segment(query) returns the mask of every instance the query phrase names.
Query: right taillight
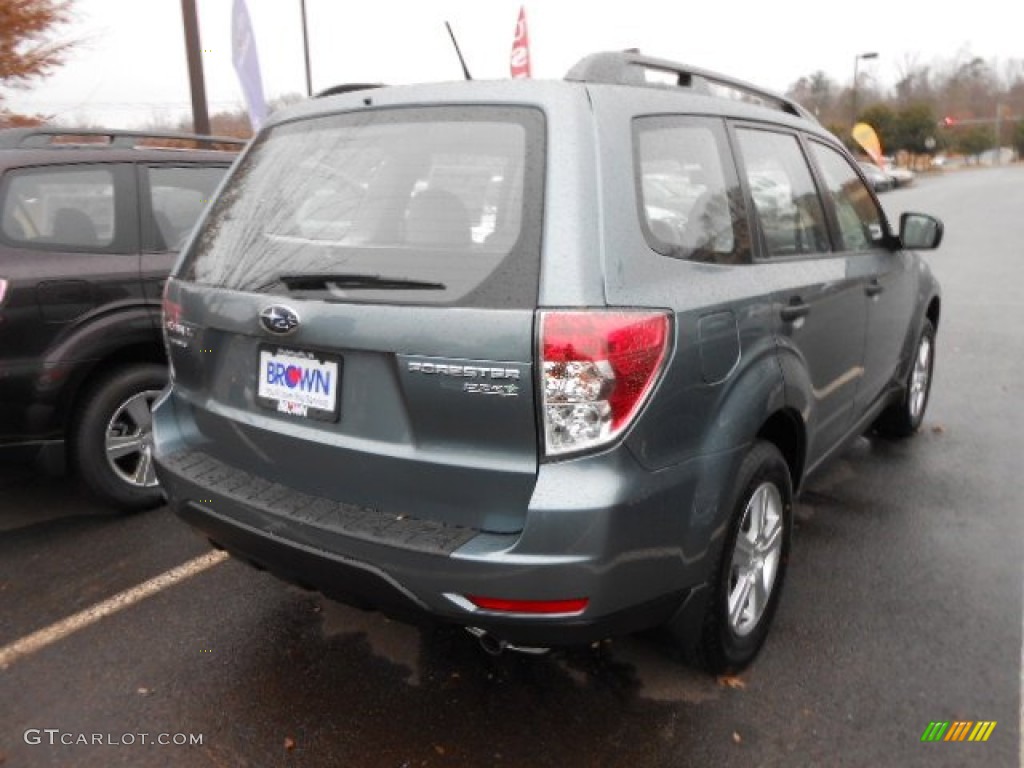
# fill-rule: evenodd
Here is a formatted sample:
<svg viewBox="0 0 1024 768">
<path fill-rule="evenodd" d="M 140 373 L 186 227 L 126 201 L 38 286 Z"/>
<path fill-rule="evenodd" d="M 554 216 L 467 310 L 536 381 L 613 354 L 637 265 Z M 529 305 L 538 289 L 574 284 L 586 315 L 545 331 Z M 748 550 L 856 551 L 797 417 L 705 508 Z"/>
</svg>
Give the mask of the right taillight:
<svg viewBox="0 0 1024 768">
<path fill-rule="evenodd" d="M 670 316 L 663 312 L 606 310 L 546 311 L 540 312 L 541 397 L 546 456 L 557 456 L 591 449 L 613 441 L 630 425 L 656 383 L 666 358 L 670 335 Z"/>
</svg>

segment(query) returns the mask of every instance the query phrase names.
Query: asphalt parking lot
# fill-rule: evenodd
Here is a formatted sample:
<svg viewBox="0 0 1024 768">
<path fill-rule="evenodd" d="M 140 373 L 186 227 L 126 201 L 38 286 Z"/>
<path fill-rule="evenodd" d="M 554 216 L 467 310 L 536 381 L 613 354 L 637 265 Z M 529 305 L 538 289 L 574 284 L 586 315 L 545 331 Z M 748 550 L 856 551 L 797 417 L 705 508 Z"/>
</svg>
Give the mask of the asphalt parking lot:
<svg viewBox="0 0 1024 768">
<path fill-rule="evenodd" d="M 1024 166 L 933 176 L 881 198 L 892 217 L 907 209 L 934 213 L 946 220 L 946 244 L 927 257 L 944 285 L 944 301 L 931 406 L 920 434 L 900 444 L 862 438 L 810 486 L 799 504 L 791 566 L 776 623 L 761 656 L 743 676 L 717 680 L 681 667 L 655 637 L 628 638 L 539 657 L 486 655 L 469 635 L 455 629 L 420 630 L 328 602 L 217 556 L 166 509 L 117 518 L 78 492 L 73 481 L 12 464 L 0 467 L 0 663 L 0 764 L 15 766 L 704 766 L 1008 766 L 1021 764 L 1022 610 L 1024 408 L 1024 329 L 1017 319 L 1024 282 Z M 922 734 L 932 721 L 996 722 L 985 743 L 921 743 Z"/>
</svg>

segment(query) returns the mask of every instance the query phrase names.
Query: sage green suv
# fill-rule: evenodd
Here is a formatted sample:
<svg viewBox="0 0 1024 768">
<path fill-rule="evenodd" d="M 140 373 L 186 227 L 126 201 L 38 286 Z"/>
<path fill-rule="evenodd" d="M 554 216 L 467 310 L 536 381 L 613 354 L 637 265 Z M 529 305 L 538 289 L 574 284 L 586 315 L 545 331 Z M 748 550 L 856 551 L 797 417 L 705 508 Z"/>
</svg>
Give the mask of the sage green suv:
<svg viewBox="0 0 1024 768">
<path fill-rule="evenodd" d="M 353 604 L 465 626 L 493 648 L 563 645 L 664 625 L 688 655 L 718 672 L 750 663 L 763 642 L 780 595 L 789 554 L 793 497 L 810 473 L 872 425 L 887 436 L 906 437 L 920 425 L 927 403 L 941 303 L 938 284 L 913 250 L 938 246 L 942 224 L 923 214 L 905 215 L 895 234 L 853 159 L 833 136 L 793 101 L 724 76 L 633 53 L 605 53 L 583 59 L 563 81 L 466 82 L 367 89 L 311 101 L 275 115 L 246 151 L 166 286 L 163 317 L 173 382 L 154 408 L 157 472 L 178 514 L 219 547 L 261 568 Z"/>
</svg>

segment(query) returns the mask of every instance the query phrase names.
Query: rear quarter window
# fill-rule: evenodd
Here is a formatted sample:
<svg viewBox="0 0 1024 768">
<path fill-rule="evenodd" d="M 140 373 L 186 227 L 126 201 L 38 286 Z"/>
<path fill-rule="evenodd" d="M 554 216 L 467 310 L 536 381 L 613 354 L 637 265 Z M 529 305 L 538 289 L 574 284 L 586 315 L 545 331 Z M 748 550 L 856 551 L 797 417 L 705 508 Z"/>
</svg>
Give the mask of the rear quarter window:
<svg viewBox="0 0 1024 768">
<path fill-rule="evenodd" d="M 318 300 L 437 304 L 501 308 L 536 305 L 538 285 L 543 188 L 544 122 L 541 111 L 527 108 L 440 107 L 372 110 L 324 116 L 279 125 L 265 134 L 244 158 L 206 220 L 180 275 L 199 283 L 243 291 L 281 293 Z"/>
<path fill-rule="evenodd" d="M 147 250 L 158 251 L 178 251 L 187 239 L 200 215 L 212 198 L 214 192 L 227 170 L 227 166 L 211 166 L 190 165 L 166 166 L 149 166 L 145 168 L 146 186 L 149 194 L 148 209 L 152 217 L 146 232 L 145 241 Z"/>
<path fill-rule="evenodd" d="M 721 121 L 706 118 L 674 116 L 653 116 L 634 119 L 634 162 L 640 214 L 643 231 L 652 248 L 662 254 L 693 261 L 727 264 L 747 263 L 750 258 L 749 237 L 742 197 Z"/>
<path fill-rule="evenodd" d="M 105 251 L 113 245 L 116 235 L 115 172 L 111 167 L 84 166 L 53 166 L 13 170 L 6 174 L 2 188 L 2 210 L 0 224 L 4 238 L 15 245 L 46 250 L 85 251 Z"/>
</svg>

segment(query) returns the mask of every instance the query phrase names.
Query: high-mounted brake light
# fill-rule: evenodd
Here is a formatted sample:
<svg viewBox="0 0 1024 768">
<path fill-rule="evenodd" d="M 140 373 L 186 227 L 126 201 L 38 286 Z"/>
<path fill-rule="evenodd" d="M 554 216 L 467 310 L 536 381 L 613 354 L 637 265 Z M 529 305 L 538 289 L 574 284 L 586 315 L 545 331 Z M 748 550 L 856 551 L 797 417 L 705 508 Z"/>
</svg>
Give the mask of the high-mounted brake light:
<svg viewBox="0 0 1024 768">
<path fill-rule="evenodd" d="M 551 457 L 590 449 L 611 442 L 632 423 L 660 375 L 669 343 L 669 314 L 661 312 L 586 310 L 582 311 L 542 311 L 540 318 L 540 353 L 542 365 L 542 402 L 546 454 Z"/>
</svg>

